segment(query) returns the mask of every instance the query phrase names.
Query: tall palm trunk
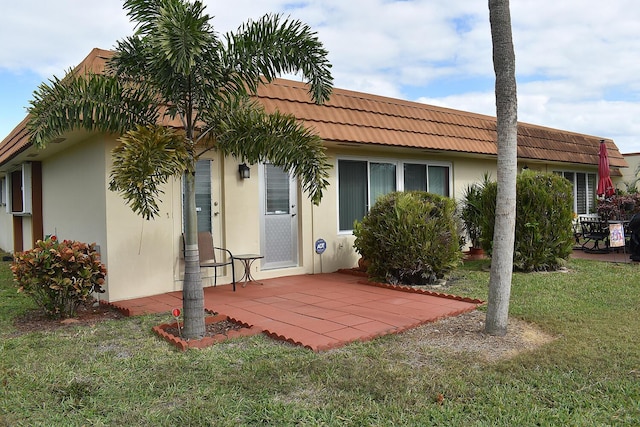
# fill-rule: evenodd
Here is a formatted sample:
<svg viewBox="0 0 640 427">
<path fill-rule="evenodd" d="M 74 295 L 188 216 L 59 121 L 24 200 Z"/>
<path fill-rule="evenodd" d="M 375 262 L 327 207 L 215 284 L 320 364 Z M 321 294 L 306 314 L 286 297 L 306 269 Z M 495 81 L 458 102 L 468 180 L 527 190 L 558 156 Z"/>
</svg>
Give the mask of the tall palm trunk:
<svg viewBox="0 0 640 427">
<path fill-rule="evenodd" d="M 205 333 L 204 310 L 204 295 L 200 271 L 198 243 L 197 216 L 195 194 L 195 173 L 188 171 L 185 175 L 185 215 L 184 219 L 185 223 L 185 270 L 183 288 L 183 297 L 184 337 L 190 339 L 197 339 L 203 337 Z"/>
<path fill-rule="evenodd" d="M 497 134 L 498 155 L 497 166 L 497 188 L 496 211 L 487 313 L 486 317 L 485 332 L 491 335 L 506 335 L 513 265 L 513 258 L 515 234 L 516 206 L 517 146 L 517 95 L 515 73 L 515 56 L 512 38 L 509 0 L 489 0 L 490 18 L 493 48 L 493 59 L 496 78 L 495 88 L 496 96 Z"/>
</svg>

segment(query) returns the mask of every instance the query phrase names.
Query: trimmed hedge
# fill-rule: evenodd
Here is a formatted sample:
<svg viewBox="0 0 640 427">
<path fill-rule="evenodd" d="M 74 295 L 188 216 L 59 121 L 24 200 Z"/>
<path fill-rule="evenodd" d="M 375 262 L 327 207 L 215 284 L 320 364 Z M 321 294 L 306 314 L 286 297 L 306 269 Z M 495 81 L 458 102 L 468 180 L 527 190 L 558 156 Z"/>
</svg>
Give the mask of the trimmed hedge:
<svg viewBox="0 0 640 427">
<path fill-rule="evenodd" d="M 539 271 L 556 270 L 564 265 L 572 250 L 574 239 L 572 228 L 573 212 L 571 183 L 559 175 L 532 171 L 524 171 L 517 176 L 517 205 L 514 256 L 514 269 L 521 271 Z M 481 238 L 482 247 L 490 255 L 492 251 L 492 243 L 494 230 L 497 186 L 496 181 L 486 185 L 482 197 L 482 208 L 483 216 Z"/>
<path fill-rule="evenodd" d="M 393 192 L 379 198 L 368 214 L 354 226 L 355 248 L 368 263 L 368 273 L 375 279 L 394 284 L 398 283 L 423 285 L 433 283 L 458 266 L 462 258 L 460 234 L 460 222 L 456 214 L 456 203 L 452 199 L 421 191 Z"/>
</svg>

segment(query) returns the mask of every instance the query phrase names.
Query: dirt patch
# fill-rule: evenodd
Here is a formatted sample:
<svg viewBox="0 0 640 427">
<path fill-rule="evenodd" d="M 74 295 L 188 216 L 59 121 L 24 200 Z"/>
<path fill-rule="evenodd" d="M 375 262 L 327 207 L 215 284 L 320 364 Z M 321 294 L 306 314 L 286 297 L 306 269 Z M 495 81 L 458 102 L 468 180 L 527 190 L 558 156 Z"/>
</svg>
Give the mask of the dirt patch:
<svg viewBox="0 0 640 427">
<path fill-rule="evenodd" d="M 511 358 L 523 352 L 533 350 L 556 339 L 534 325 L 515 318 L 509 318 L 507 335 L 500 337 L 492 336 L 484 333 L 485 319 L 486 313 L 477 310 L 457 316 L 447 318 L 404 332 L 403 343 L 404 348 L 410 352 L 423 353 L 424 347 L 441 348 L 460 353 L 465 352 L 476 354 L 483 359 L 489 362 L 493 362 Z M 415 363 L 421 363 L 417 359 Z"/>
<path fill-rule="evenodd" d="M 50 331 L 66 327 L 70 325 L 89 325 L 106 320 L 119 319 L 125 317 L 121 312 L 114 308 L 106 305 L 90 306 L 81 305 L 77 310 L 77 314 L 74 318 L 62 319 L 55 319 L 48 316 L 41 310 L 31 310 L 24 314 L 15 318 L 14 325 L 18 332 L 22 334 L 37 331 Z"/>
</svg>

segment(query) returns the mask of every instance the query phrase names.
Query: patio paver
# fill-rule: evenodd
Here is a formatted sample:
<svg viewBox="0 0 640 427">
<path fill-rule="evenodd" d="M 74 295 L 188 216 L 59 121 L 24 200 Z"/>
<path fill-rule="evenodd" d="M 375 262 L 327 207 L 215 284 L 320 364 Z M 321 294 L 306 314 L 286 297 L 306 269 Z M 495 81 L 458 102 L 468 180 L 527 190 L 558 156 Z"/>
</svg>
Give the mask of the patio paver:
<svg viewBox="0 0 640 427">
<path fill-rule="evenodd" d="M 317 351 L 322 351 L 341 346 L 354 341 L 365 341 L 390 333 L 395 333 L 446 317 L 458 315 L 476 309 L 481 301 L 453 299 L 437 294 L 421 292 L 411 292 L 397 288 L 379 287 L 366 283 L 364 278 L 342 273 L 315 274 L 260 280 L 263 285 L 249 284 L 233 293 L 231 285 L 205 288 L 205 309 L 219 313 L 241 322 L 260 328 L 269 336 Z M 167 312 L 182 306 L 181 291 L 167 294 L 110 303 L 115 307 L 130 315 Z"/>
</svg>

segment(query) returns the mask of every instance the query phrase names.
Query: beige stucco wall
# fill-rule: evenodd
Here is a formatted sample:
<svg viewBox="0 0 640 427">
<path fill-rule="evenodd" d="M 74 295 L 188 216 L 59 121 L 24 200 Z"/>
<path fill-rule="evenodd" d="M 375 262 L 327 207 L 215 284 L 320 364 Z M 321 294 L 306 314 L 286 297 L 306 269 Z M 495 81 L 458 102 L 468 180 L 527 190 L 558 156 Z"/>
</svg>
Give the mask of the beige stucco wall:
<svg viewBox="0 0 640 427">
<path fill-rule="evenodd" d="M 106 169 L 103 185 L 105 189 L 106 219 L 106 228 L 107 240 L 106 257 L 108 272 L 108 298 L 113 301 L 133 298 L 179 290 L 174 280 L 174 271 L 178 268 L 181 228 L 181 199 L 180 182 L 172 181 L 163 188 L 164 194 L 159 204 L 160 213 L 155 219 L 147 220 L 132 211 L 120 194 L 108 190 L 108 176 L 112 166 L 111 149 L 116 146 L 114 141 L 110 141 L 104 148 Z"/>
<path fill-rule="evenodd" d="M 59 239 L 76 240 L 89 243 L 96 243 L 102 247 L 106 244 L 105 223 L 105 187 L 104 183 L 105 169 L 104 141 L 98 137 L 94 137 L 42 161 L 43 211 L 43 227 L 44 235 L 57 235 Z"/>
<path fill-rule="evenodd" d="M 111 151 L 116 144 L 115 138 L 107 139 L 102 136 L 92 136 L 43 161 L 43 207 L 45 235 L 54 233 L 61 239 L 70 239 L 99 244 L 102 260 L 108 267 L 106 293 L 103 298 L 114 301 L 178 290 L 174 277 L 179 265 L 179 241 L 181 233 L 181 183 L 174 181 L 166 186 L 159 217 L 148 222 L 131 211 L 120 195 L 107 189 L 112 162 Z"/>
<path fill-rule="evenodd" d="M 108 190 L 109 173 L 112 165 L 111 150 L 116 144 L 115 138 L 93 137 L 43 161 L 44 217 L 44 234 L 56 234 L 60 237 L 100 244 L 103 259 L 108 269 L 107 282 L 108 300 L 115 301 L 181 290 L 184 271 L 182 251 L 182 179 L 172 180 L 165 186 L 158 217 L 148 221 L 134 214 L 119 195 Z M 340 157 L 372 160 L 433 161 L 452 166 L 451 194 L 459 200 L 467 185 L 481 180 L 485 172 L 496 178 L 496 164 L 493 158 L 471 158 L 456 154 L 442 155 L 405 150 L 371 149 L 335 147 L 328 150 L 329 160 L 334 167 L 329 172 L 329 185 L 319 206 L 313 206 L 306 195 L 299 192 L 297 205 L 299 266 L 290 268 L 264 269 L 261 262 L 253 263 L 252 274 L 258 280 L 281 276 L 330 272 L 355 266 L 359 257 L 353 247 L 354 236 L 349 232 L 339 232 L 338 209 L 337 162 Z M 211 159 L 213 231 L 215 245 L 229 248 L 234 254 L 261 253 L 264 249 L 261 239 L 260 184 L 262 178 L 259 165 L 251 165 L 251 179 L 241 180 L 238 176 L 238 158 L 221 158 L 217 153 L 206 153 L 205 158 Z M 0 230 L 11 230 L 11 216 L 0 212 Z M 314 242 L 321 238 L 327 242 L 327 250 L 320 256 L 314 252 Z M 202 269 L 204 286 L 213 286 L 213 269 Z M 218 286 L 231 283 L 231 269 L 227 268 L 218 278 Z M 530 169 L 548 171 L 563 169 L 546 164 L 526 164 Z M 2 235 L 0 244 L 11 244 L 11 240 Z M 236 278 L 242 276 L 241 265 L 237 264 Z M 585 168 L 592 173 L 595 168 Z"/>
<path fill-rule="evenodd" d="M 0 202 L 0 250 L 4 250 L 9 252 L 13 250 L 13 223 L 12 216 L 7 211 L 10 205 L 7 185 L 8 179 L 3 172 L 0 176 L 0 192 L 2 190 L 3 198 Z"/>
<path fill-rule="evenodd" d="M 213 170 L 220 170 L 221 181 L 220 186 L 220 199 L 222 236 L 219 236 L 224 246 L 236 254 L 260 254 L 263 250 L 261 239 L 260 184 L 261 178 L 259 165 L 249 165 L 251 169 L 251 175 L 250 179 L 240 180 L 238 173 L 238 166 L 241 162 L 237 158 L 230 157 L 223 160 L 214 161 Z M 298 212 L 298 240 L 299 258 L 298 267 L 269 269 L 264 269 L 260 261 L 253 263 L 252 274 L 257 280 L 290 275 L 313 273 L 313 268 L 311 254 L 308 243 L 311 239 L 311 204 L 306 196 L 299 193 L 297 206 Z M 241 264 L 236 263 L 236 275 L 238 279 L 242 276 Z M 213 199 L 215 204 L 217 199 L 214 195 Z M 230 275 L 224 279 L 230 280 Z"/>
<path fill-rule="evenodd" d="M 312 234 L 310 239 L 303 243 L 304 247 L 310 248 L 313 267 L 308 272 L 321 272 L 320 263 L 324 272 L 331 272 L 343 268 L 350 268 L 356 266 L 359 256 L 353 247 L 354 237 L 352 233 L 339 231 L 338 218 L 338 190 L 336 173 L 338 159 L 342 158 L 376 160 L 426 161 L 437 162 L 451 166 L 452 170 L 451 192 L 453 196 L 459 198 L 467 184 L 481 180 L 483 173 L 488 172 L 495 178 L 495 161 L 488 159 L 469 159 L 461 157 L 441 156 L 430 154 L 418 154 L 414 152 L 400 151 L 393 153 L 386 153 L 375 150 L 366 151 L 361 149 L 335 149 L 329 151 L 330 161 L 334 167 L 330 171 L 329 186 L 325 192 L 322 202 L 319 206 L 313 207 L 309 204 L 310 215 L 312 223 Z M 320 238 L 324 239 L 327 243 L 327 249 L 322 256 L 316 255 L 313 251 L 315 241 Z M 304 220 L 309 222 L 309 216 L 305 216 Z"/>
<path fill-rule="evenodd" d="M 0 206 L 0 249 L 4 250 L 9 252 L 13 250 L 13 227 L 12 216 L 6 212 L 6 206 Z"/>
<path fill-rule="evenodd" d="M 640 153 L 635 153 L 631 154 L 625 154 L 624 158 L 627 162 L 629 166 L 628 168 L 622 168 L 621 171 L 623 175 L 616 187 L 622 190 L 627 190 L 630 185 L 635 182 L 636 189 L 640 189 L 640 182 L 637 182 L 637 178 L 635 174 L 638 169 L 640 165 Z"/>
</svg>

